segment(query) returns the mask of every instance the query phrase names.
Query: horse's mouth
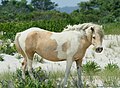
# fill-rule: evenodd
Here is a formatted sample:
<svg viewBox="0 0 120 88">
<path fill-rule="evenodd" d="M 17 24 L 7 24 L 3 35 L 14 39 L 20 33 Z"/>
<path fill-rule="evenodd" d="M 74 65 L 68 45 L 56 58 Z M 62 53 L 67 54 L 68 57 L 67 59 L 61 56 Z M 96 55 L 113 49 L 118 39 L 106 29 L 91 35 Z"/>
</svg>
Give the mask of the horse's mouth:
<svg viewBox="0 0 120 88">
<path fill-rule="evenodd" d="M 97 47 L 95 51 L 98 53 L 101 53 L 103 51 L 103 47 Z"/>
</svg>

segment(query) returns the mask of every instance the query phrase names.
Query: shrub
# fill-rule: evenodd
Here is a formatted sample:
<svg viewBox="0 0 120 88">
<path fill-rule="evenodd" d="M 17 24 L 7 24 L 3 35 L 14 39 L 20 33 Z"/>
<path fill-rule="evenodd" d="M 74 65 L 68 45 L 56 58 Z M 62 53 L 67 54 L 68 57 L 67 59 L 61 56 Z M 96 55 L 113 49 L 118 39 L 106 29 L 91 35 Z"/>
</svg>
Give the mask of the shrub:
<svg viewBox="0 0 120 88">
<path fill-rule="evenodd" d="M 97 63 L 93 61 L 90 61 L 88 62 L 84 65 L 83 66 L 83 72 L 84 74 L 89 76 L 90 75 L 95 75 L 101 70 L 100 65 L 99 67 Z"/>
</svg>

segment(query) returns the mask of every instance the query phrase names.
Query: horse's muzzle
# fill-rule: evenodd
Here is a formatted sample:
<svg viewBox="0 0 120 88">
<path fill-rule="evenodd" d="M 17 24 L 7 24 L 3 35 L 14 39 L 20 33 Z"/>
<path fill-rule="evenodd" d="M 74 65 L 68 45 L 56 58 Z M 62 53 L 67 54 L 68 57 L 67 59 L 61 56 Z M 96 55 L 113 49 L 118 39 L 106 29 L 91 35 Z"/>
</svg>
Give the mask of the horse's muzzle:
<svg viewBox="0 0 120 88">
<path fill-rule="evenodd" d="M 98 53 L 101 53 L 103 51 L 103 47 L 97 47 L 95 51 Z"/>
</svg>

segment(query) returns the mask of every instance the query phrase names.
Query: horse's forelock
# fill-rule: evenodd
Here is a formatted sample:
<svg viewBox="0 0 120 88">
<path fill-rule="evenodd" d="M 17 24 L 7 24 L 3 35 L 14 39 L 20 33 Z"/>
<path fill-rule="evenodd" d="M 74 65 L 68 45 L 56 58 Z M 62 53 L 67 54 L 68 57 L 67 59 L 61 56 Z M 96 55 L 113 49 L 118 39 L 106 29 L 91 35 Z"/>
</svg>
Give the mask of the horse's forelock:
<svg viewBox="0 0 120 88">
<path fill-rule="evenodd" d="M 102 30 L 98 30 L 98 33 L 101 37 L 102 39 L 104 36 L 104 31 Z"/>
<path fill-rule="evenodd" d="M 104 31 L 102 29 L 101 25 L 95 24 L 92 26 L 90 27 L 94 27 L 93 28 L 95 32 L 96 33 L 100 35 L 102 39 L 104 36 Z"/>
</svg>

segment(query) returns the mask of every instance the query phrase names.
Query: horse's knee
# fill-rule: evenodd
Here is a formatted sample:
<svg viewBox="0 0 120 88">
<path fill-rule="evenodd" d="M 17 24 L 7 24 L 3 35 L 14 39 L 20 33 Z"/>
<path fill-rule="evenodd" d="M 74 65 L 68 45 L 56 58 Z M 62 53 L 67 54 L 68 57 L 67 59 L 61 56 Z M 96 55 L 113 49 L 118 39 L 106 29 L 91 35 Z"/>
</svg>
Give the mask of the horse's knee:
<svg viewBox="0 0 120 88">
<path fill-rule="evenodd" d="M 25 64 L 24 62 L 21 63 L 23 67 Z"/>
<path fill-rule="evenodd" d="M 25 73 L 26 65 L 27 65 L 25 61 L 25 60 L 21 63 L 22 65 L 22 78 L 25 79 Z"/>
<path fill-rule="evenodd" d="M 27 63 L 25 59 L 21 64 L 22 64 L 22 69 L 25 70 L 27 65 Z"/>
</svg>

